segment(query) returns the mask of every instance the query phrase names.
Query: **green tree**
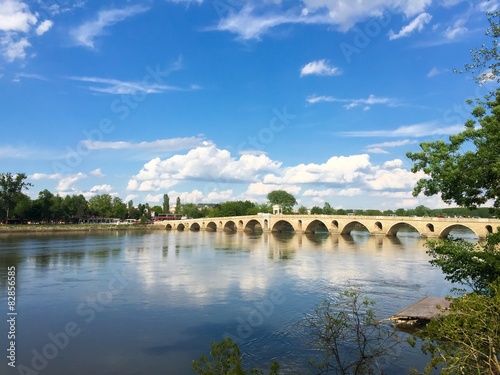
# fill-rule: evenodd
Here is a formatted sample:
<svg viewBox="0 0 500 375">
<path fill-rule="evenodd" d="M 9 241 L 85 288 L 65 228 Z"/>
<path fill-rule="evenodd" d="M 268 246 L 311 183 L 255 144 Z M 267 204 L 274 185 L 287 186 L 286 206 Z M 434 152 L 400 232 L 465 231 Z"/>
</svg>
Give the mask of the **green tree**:
<svg viewBox="0 0 500 375">
<path fill-rule="evenodd" d="M 328 202 L 325 202 L 322 210 L 324 215 L 333 215 L 335 211 Z"/>
<path fill-rule="evenodd" d="M 465 130 L 455 135 L 450 136 L 448 143 L 442 140 L 420 143 L 421 152 L 408 152 L 407 156 L 414 162 L 412 172 L 424 172 L 427 176 L 418 181 L 413 193 L 414 197 L 423 192 L 427 196 L 440 194 L 443 201 L 447 203 L 453 203 L 470 208 L 474 208 L 492 199 L 495 208 L 500 212 L 500 89 L 494 99 L 476 107 L 472 112 L 475 120 L 471 119 L 465 123 Z"/>
<path fill-rule="evenodd" d="M 210 358 L 204 355 L 201 356 L 198 361 L 193 361 L 192 366 L 193 370 L 200 375 L 263 375 L 264 371 L 261 369 L 255 368 L 248 370 L 244 369 L 243 364 L 243 359 L 238 345 L 229 338 L 225 338 L 223 341 L 211 344 Z M 277 362 L 273 362 L 270 366 L 269 375 L 277 375 L 279 370 L 279 365 Z"/>
<path fill-rule="evenodd" d="M 291 194 L 283 190 L 276 190 L 267 194 L 267 198 L 271 205 L 275 205 L 277 204 L 281 205 L 284 214 L 289 214 L 293 212 L 293 208 L 297 203 L 296 198 Z"/>
<path fill-rule="evenodd" d="M 49 190 L 45 189 L 39 193 L 36 202 L 37 207 L 40 215 L 40 219 L 48 223 L 52 220 L 53 216 L 52 207 L 54 196 Z"/>
<path fill-rule="evenodd" d="M 163 213 L 168 214 L 170 211 L 170 200 L 168 194 L 164 194 L 163 197 L 163 204 L 162 209 Z"/>
<path fill-rule="evenodd" d="M 118 197 L 114 197 L 112 200 L 112 204 L 111 215 L 112 217 L 121 219 L 122 220 L 126 218 L 127 214 L 127 205 Z"/>
<path fill-rule="evenodd" d="M 303 206 L 300 206 L 298 209 L 298 214 L 302 215 L 306 215 L 308 214 L 308 210 L 307 207 Z"/>
<path fill-rule="evenodd" d="M 34 186 L 30 183 L 25 181 L 27 177 L 25 173 L 19 173 L 14 176 L 10 173 L 0 173 L 0 206 L 5 212 L 5 219 L 8 220 L 9 216 L 10 210 L 14 208 L 20 199 L 23 190 L 29 187 Z"/>
<path fill-rule="evenodd" d="M 425 369 L 424 374 L 434 374 L 439 367 L 442 375 L 458 375 L 483 374 L 496 375 L 500 374 L 500 279 L 488 286 L 489 291 L 488 295 L 480 293 L 470 293 L 460 298 L 452 298 L 450 308 L 448 312 L 431 321 L 417 336 L 421 337 L 424 341 L 422 347 L 423 352 L 431 356 L 430 362 Z"/>
<path fill-rule="evenodd" d="M 323 214 L 323 209 L 317 206 L 313 206 L 311 209 L 310 213 L 313 215 Z"/>
<path fill-rule="evenodd" d="M 106 217 L 112 217 L 113 211 L 112 199 L 111 195 L 107 194 L 103 194 L 101 195 L 97 195 L 90 198 L 88 202 L 90 213 L 95 216 Z"/>
<path fill-rule="evenodd" d="M 174 213 L 177 214 L 181 214 L 181 209 L 182 209 L 181 205 L 181 201 L 180 197 L 177 197 L 176 202 L 175 210 Z"/>
<path fill-rule="evenodd" d="M 454 283 L 459 283 L 466 286 L 479 293 L 487 293 L 490 284 L 500 278 L 500 231 L 493 234 L 490 234 L 484 242 L 472 243 L 463 239 L 447 239 L 427 241 L 426 245 L 428 248 L 427 253 L 433 258 L 429 263 L 442 269 L 446 279 Z"/>
<path fill-rule="evenodd" d="M 479 48 L 475 48 L 471 50 L 471 54 L 472 62 L 465 65 L 466 70 L 472 73 L 475 80 L 480 84 L 482 84 L 486 81 L 490 81 L 495 80 L 497 83 L 500 82 L 500 55 L 498 39 L 500 35 L 500 28 L 499 21 L 500 11 L 486 12 L 489 26 L 486 30 L 485 35 L 492 38 L 491 45 L 484 44 Z"/>
</svg>

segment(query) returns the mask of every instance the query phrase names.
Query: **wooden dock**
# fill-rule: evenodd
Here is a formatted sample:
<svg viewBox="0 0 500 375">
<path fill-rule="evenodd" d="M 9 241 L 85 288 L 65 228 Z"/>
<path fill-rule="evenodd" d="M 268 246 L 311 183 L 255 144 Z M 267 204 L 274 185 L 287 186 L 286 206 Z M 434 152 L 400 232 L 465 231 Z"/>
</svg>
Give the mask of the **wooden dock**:
<svg viewBox="0 0 500 375">
<path fill-rule="evenodd" d="M 408 325 L 419 324 L 425 324 L 440 314 L 446 314 L 449 309 L 451 302 L 444 298 L 432 297 L 425 297 L 408 307 L 393 315 L 390 319 L 398 324 L 404 324 Z"/>
</svg>

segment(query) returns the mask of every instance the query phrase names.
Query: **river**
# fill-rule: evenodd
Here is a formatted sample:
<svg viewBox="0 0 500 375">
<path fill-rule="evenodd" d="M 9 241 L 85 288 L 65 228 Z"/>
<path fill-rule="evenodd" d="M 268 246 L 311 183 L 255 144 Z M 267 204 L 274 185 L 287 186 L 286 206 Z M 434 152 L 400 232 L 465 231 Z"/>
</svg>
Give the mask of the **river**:
<svg viewBox="0 0 500 375">
<path fill-rule="evenodd" d="M 365 233 L 356 233 L 350 236 L 287 234 L 260 234 L 205 232 L 120 232 L 89 233 L 2 235 L 0 239 L 0 308 L 3 315 L 0 332 L 3 353 L 8 352 L 10 341 L 5 339 L 14 324 L 16 369 L 8 366 L 9 359 L 2 355 L 1 374 L 152 374 L 192 374 L 191 361 L 210 351 L 210 343 L 229 336 L 238 341 L 248 365 L 267 364 L 274 359 L 280 362 L 284 373 L 307 373 L 309 353 L 303 346 L 303 338 L 296 334 L 296 324 L 325 298 L 348 288 L 356 288 L 376 302 L 377 318 L 386 318 L 424 296 L 446 297 L 452 287 L 444 278 L 440 270 L 429 265 L 423 240 L 411 233 L 390 237 L 369 236 Z M 405 374 L 410 366 L 421 367 L 425 360 L 418 350 L 403 346 L 398 351 L 402 358 L 385 363 L 387 374 Z M 15 269 L 16 299 L 14 310 L 17 315 L 8 315 L 7 284 L 9 267 Z M 6 322 L 13 316 L 15 323 Z"/>
</svg>

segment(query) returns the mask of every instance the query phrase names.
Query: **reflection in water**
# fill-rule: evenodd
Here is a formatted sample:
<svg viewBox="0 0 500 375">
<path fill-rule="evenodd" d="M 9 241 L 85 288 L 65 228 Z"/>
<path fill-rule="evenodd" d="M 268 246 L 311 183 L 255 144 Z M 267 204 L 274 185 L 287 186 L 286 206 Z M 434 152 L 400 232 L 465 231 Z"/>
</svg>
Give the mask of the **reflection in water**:
<svg viewBox="0 0 500 375">
<path fill-rule="evenodd" d="M 57 356 L 47 361 L 46 373 L 55 374 L 98 374 L 166 374 L 191 374 L 191 361 L 209 351 L 210 343 L 228 335 L 239 342 L 247 359 L 256 364 L 279 358 L 285 373 L 308 365 L 301 338 L 294 334 L 294 325 L 325 297 L 350 287 L 358 287 L 377 303 L 377 315 L 383 319 L 425 295 L 444 297 L 451 288 L 438 269 L 431 267 L 421 239 L 410 234 L 390 237 L 369 235 L 356 231 L 347 236 L 336 236 L 328 234 L 187 232 L 177 232 L 38 235 L 11 235 L 0 238 L 0 282 L 5 286 L 7 265 L 17 267 L 19 324 L 18 363 L 30 366 L 34 350 L 40 353 L 51 343 L 49 333 L 64 332 L 67 322 L 74 322 L 81 331 Z M 403 359 L 383 369 L 389 374 L 399 374 L 421 357 L 409 348 Z M 0 325 L 0 336 L 5 337 L 6 325 Z M 5 295 L 1 294 L 0 304 L 6 306 Z"/>
</svg>

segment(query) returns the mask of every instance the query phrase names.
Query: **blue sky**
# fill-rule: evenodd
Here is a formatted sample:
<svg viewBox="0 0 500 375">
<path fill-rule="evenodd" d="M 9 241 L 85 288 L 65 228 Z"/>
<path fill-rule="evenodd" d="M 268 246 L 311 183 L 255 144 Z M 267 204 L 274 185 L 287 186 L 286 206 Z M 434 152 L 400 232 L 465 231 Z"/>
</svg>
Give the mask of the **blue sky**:
<svg viewBox="0 0 500 375">
<path fill-rule="evenodd" d="M 414 207 L 421 204 L 431 207 L 445 206 L 438 197 L 412 197 L 411 192 L 420 175 L 413 174 L 405 152 L 418 150 L 420 142 L 441 139 L 460 131 L 470 112 L 464 100 L 485 94 L 469 74 L 453 73 L 471 61 L 469 50 L 488 42 L 486 11 L 498 9 L 499 1 L 422 0 L 361 0 L 354 2 L 318 0 L 291 1 L 269 0 L 251 2 L 236 0 L 192 1 L 0 0 L 0 172 L 26 173 L 34 187 L 28 192 L 34 199 L 43 188 L 62 195 L 83 194 L 87 197 L 106 193 L 139 203 L 161 204 L 164 193 L 183 202 L 204 203 L 245 199 L 265 203 L 267 192 L 281 188 L 295 195 L 300 205 L 310 207 L 328 202 L 335 208 L 390 209 Z"/>
</svg>

